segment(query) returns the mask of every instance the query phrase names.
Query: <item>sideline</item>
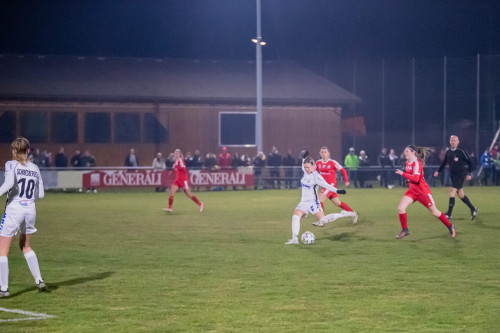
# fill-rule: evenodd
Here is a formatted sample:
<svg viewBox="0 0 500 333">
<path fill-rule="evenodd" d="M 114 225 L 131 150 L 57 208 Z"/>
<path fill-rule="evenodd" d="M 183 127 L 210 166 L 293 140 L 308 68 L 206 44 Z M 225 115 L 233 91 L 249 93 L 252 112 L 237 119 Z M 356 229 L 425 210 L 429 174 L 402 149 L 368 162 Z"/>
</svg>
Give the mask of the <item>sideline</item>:
<svg viewBox="0 0 500 333">
<path fill-rule="evenodd" d="M 42 313 L 38 313 L 20 310 L 14 309 L 8 309 L 0 307 L 0 311 L 1 311 L 20 314 L 28 316 L 28 317 L 23 318 L 9 319 L 0 319 L 0 322 L 12 322 L 19 321 L 34 320 L 45 319 L 54 318 L 55 316 Z"/>
</svg>

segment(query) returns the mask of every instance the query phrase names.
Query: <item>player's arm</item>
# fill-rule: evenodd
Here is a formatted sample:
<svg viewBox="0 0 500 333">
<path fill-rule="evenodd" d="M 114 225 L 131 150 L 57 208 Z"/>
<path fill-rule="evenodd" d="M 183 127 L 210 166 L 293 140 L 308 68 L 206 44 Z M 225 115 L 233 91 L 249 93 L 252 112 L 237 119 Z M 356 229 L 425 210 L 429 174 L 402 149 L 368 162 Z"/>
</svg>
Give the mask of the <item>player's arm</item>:
<svg viewBox="0 0 500 333">
<path fill-rule="evenodd" d="M 450 151 L 449 149 L 446 153 L 444 158 L 440 165 L 440 166 L 436 172 L 434 173 L 434 177 L 437 177 L 439 173 L 443 170 L 447 163 L 448 158 L 448 154 Z"/>
<path fill-rule="evenodd" d="M 344 181 L 346 185 L 347 187 L 349 183 L 348 177 L 348 174 L 345 168 L 342 167 L 340 170 L 342 172 L 344 179 Z"/>
<path fill-rule="evenodd" d="M 38 181 L 38 189 L 36 193 L 36 199 L 40 199 L 44 197 L 44 187 L 42 177 L 40 171 L 37 166 L 38 176 L 39 174 Z"/>
<path fill-rule="evenodd" d="M 333 192 L 335 192 L 339 194 L 344 194 L 347 192 L 344 190 L 340 190 L 330 184 L 327 183 L 322 176 L 318 172 L 314 172 L 314 175 L 316 184 Z"/>
<path fill-rule="evenodd" d="M 464 156 L 464 158 L 468 166 L 468 176 L 470 176 L 471 175 L 474 168 L 474 166 L 471 160 L 469 155 L 468 154 L 465 150 L 462 150 L 462 152 Z"/>
<path fill-rule="evenodd" d="M 410 174 L 402 171 L 403 170 L 397 169 L 395 172 L 400 175 L 409 180 L 416 183 L 417 182 L 419 181 L 420 175 L 419 173 L 414 174 Z"/>
<path fill-rule="evenodd" d="M 14 185 L 15 179 L 14 168 L 14 164 L 10 162 L 6 162 L 5 167 L 5 177 L 4 182 L 0 188 L 0 196 L 1 196 L 9 191 Z"/>
</svg>

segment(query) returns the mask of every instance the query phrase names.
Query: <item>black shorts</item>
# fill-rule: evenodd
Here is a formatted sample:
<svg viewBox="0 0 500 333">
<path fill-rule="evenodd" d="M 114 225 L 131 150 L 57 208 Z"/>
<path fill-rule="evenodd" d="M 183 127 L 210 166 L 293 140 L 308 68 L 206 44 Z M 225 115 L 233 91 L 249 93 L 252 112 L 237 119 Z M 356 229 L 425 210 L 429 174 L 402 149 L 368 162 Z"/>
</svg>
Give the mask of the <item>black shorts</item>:
<svg viewBox="0 0 500 333">
<path fill-rule="evenodd" d="M 467 175 L 466 173 L 456 173 L 452 172 L 450 173 L 451 183 L 452 184 L 451 187 L 459 190 L 459 189 L 463 188 L 463 184 Z"/>
</svg>

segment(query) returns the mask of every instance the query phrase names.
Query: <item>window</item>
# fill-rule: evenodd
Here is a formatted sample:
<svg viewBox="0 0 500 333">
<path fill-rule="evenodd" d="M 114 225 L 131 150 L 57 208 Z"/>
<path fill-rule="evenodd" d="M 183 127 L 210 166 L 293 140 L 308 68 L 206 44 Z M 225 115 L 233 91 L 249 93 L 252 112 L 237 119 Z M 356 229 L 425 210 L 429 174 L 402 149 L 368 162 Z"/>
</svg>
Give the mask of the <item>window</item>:
<svg viewBox="0 0 500 333">
<path fill-rule="evenodd" d="M 85 116 L 85 143 L 111 143 L 110 126 L 111 122 L 109 113 L 99 112 L 94 113 L 87 113 Z"/>
<path fill-rule="evenodd" d="M 21 114 L 20 123 L 21 133 L 19 134 L 25 137 L 31 142 L 36 143 L 43 143 L 48 141 L 47 124 L 47 113 L 41 112 L 26 112 Z"/>
<path fill-rule="evenodd" d="M 115 129 L 114 136 L 114 142 L 119 143 L 140 143 L 140 115 L 137 113 L 116 113 L 114 119 Z"/>
<path fill-rule="evenodd" d="M 256 113 L 254 112 L 241 112 L 237 113 L 221 112 L 219 114 L 219 145 L 224 146 L 253 146 L 257 143 L 255 137 Z"/>
<path fill-rule="evenodd" d="M 143 126 L 144 140 L 145 143 L 167 143 L 168 132 L 166 128 L 159 122 L 155 115 L 147 112 L 144 116 L 144 122 Z"/>
<path fill-rule="evenodd" d="M 61 143 L 76 143 L 78 139 L 78 130 L 77 122 L 78 124 L 77 114 L 73 112 L 53 112 L 51 118 L 51 136 L 52 142 Z"/>
<path fill-rule="evenodd" d="M 11 142 L 15 139 L 16 133 L 16 121 L 15 112 L 12 112 L 8 111 L 6 112 L 0 112 L 0 142 Z"/>
</svg>

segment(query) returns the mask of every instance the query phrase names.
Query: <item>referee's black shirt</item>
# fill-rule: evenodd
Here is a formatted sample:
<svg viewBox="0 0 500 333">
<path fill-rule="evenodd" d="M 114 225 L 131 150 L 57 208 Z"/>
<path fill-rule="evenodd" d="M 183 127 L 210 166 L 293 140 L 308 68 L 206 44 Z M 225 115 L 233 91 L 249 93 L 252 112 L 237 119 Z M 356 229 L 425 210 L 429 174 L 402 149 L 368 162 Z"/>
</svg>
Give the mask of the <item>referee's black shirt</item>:
<svg viewBox="0 0 500 333">
<path fill-rule="evenodd" d="M 471 174 L 473 167 L 472 162 L 467 152 L 459 147 L 455 149 L 450 149 L 446 151 L 445 157 L 440 166 L 438 170 L 439 174 L 443 170 L 447 163 L 450 168 L 450 173 Z"/>
</svg>

